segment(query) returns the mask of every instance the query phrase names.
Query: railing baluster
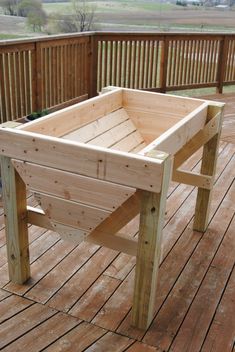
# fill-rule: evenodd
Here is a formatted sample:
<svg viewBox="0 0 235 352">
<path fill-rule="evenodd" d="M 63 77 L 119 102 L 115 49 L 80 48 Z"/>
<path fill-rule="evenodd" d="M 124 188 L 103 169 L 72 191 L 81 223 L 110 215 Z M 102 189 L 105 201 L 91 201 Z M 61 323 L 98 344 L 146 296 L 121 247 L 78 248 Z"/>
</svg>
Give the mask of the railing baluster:
<svg viewBox="0 0 235 352">
<path fill-rule="evenodd" d="M 183 34 L 165 33 L 161 34 L 147 33 L 106 33 L 98 33 L 78 34 L 21 40 L 11 41 L 0 43 L 0 116 L 1 122 L 23 116 L 33 110 L 40 110 L 44 108 L 58 108 L 95 95 L 106 85 L 111 85 L 158 90 L 164 92 L 173 89 L 185 89 L 205 87 L 217 87 L 221 93 L 223 86 L 235 83 L 235 34 L 229 34 Z"/>
</svg>

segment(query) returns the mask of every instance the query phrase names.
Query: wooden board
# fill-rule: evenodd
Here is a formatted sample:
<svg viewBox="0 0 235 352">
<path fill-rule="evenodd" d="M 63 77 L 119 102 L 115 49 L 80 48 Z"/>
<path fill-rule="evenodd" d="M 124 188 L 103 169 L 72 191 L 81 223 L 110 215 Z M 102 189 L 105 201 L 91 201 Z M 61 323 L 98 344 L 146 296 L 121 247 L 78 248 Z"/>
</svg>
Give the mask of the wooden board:
<svg viewBox="0 0 235 352">
<path fill-rule="evenodd" d="M 204 103 L 204 100 L 195 99 L 184 97 L 176 97 L 172 95 L 164 94 L 157 94 L 155 93 L 130 89 L 123 89 L 123 99 L 122 104 L 125 109 L 132 109 L 140 111 L 141 110 L 145 112 L 154 112 L 159 111 L 163 113 L 167 111 L 171 111 L 171 115 L 174 111 L 175 116 L 180 118 L 184 117 L 190 113 Z"/>
<path fill-rule="evenodd" d="M 74 310 L 79 308 L 79 302 L 84 307 L 88 304 L 87 318 L 97 316 L 96 324 L 84 322 L 72 327 L 70 320 L 65 318 L 66 323 L 63 329 L 63 315 L 53 319 L 48 317 L 41 319 L 42 315 L 37 311 L 37 320 L 33 311 L 26 308 L 20 318 L 17 314 L 11 316 L 7 338 L 9 352 L 12 344 L 12 352 L 23 347 L 25 352 L 30 352 L 36 348 L 51 352 L 59 350 L 65 351 L 74 350 L 82 351 L 93 346 L 98 347 L 96 343 L 103 335 L 112 330 L 119 336 L 128 336 L 133 343 L 124 349 L 131 352 L 158 351 L 157 343 L 163 348 L 165 339 L 172 347 L 172 341 L 176 340 L 179 329 L 169 330 L 171 321 L 175 321 L 180 313 L 180 327 L 190 312 L 190 321 L 195 323 L 195 337 L 205 335 L 209 337 L 216 352 L 221 350 L 220 343 L 231 350 L 234 336 L 233 321 L 234 274 L 234 269 L 224 285 L 222 297 L 213 292 L 219 283 L 216 272 L 223 273 L 225 269 L 219 258 L 215 268 L 211 267 L 211 274 L 207 276 L 203 289 L 211 290 L 214 298 L 220 305 L 214 305 L 213 318 L 209 329 L 197 326 L 198 317 L 196 309 L 190 311 L 190 306 L 200 303 L 200 310 L 209 310 L 207 298 L 212 296 L 207 294 L 201 302 L 196 300 L 197 295 L 204 292 L 199 290 L 209 266 L 204 264 L 209 262 L 207 258 L 212 258 L 216 256 L 218 246 L 222 248 L 225 238 L 230 232 L 229 248 L 234 241 L 233 231 L 234 225 L 234 192 L 230 192 L 234 185 L 234 146 L 223 144 L 220 149 L 220 157 L 212 206 L 212 220 L 209 230 L 203 235 L 192 230 L 193 205 L 195 201 L 195 192 L 192 193 L 192 187 L 184 185 L 172 187 L 166 217 L 167 224 L 163 235 L 164 257 L 160 268 L 159 293 L 156 300 L 156 322 L 150 327 L 152 338 L 146 333 L 145 343 L 136 341 L 136 339 L 143 340 L 144 333 L 130 327 L 127 317 L 132 303 L 133 282 L 129 273 L 133 268 L 135 260 L 127 255 L 118 255 L 109 250 L 100 251 L 97 246 L 85 243 L 75 248 L 70 244 L 60 241 L 43 253 L 36 250 L 50 236 L 56 235 L 49 232 L 39 238 L 31 251 L 34 262 L 32 266 L 32 279 L 25 286 L 9 284 L 4 287 L 4 292 L 10 291 L 20 295 L 24 293 L 32 301 L 44 302 L 47 309 L 49 305 L 55 304 L 60 309 L 71 307 L 71 316 L 74 312 L 79 319 L 79 310 Z M 199 153 L 186 163 L 190 168 L 195 166 L 200 158 Z M 170 293 L 184 276 L 184 284 L 175 295 Z M 23 318 L 32 320 L 31 327 L 22 330 Z M 133 236 L 138 228 L 133 223 L 125 230 Z M 161 316 L 164 323 L 159 325 L 157 317 L 164 309 L 165 313 Z M 107 341 L 102 345 L 105 352 L 112 346 Z M 0 270 L 0 281 L 2 286 L 4 281 L 4 270 Z M 222 257 L 227 258 L 228 248 L 226 244 Z M 156 334 L 161 331 L 163 336 L 158 340 Z M 205 341 L 205 348 L 201 351 L 206 352 L 209 348 Z M 188 274 L 189 267 L 190 269 L 195 275 Z M 197 172 L 199 168 L 195 167 L 193 171 Z M 183 312 L 178 308 L 183 306 Z M 171 300 L 166 299 L 171 295 Z M 5 326 L 0 326 L 0 331 Z M 107 330 L 101 327 L 106 326 Z"/>
<path fill-rule="evenodd" d="M 161 135 L 178 122 L 180 121 L 180 117 L 176 116 L 172 112 L 172 116 L 168 111 L 159 112 L 159 111 L 152 112 L 140 111 L 134 109 L 125 109 L 136 127 L 143 137 L 146 143 L 150 143 Z"/>
<path fill-rule="evenodd" d="M 121 108 L 104 116 L 75 130 L 74 131 L 64 135 L 63 138 L 73 140 L 80 142 L 86 143 L 109 130 L 118 125 L 124 122 L 129 119 L 129 117 L 125 110 L 126 109 Z"/>
<path fill-rule="evenodd" d="M 147 146 L 143 151 L 143 154 L 146 154 L 152 150 L 158 150 L 163 151 L 172 155 L 175 155 L 197 132 L 203 128 L 206 122 L 207 115 L 208 105 L 207 103 L 202 103 L 197 109 L 190 113 L 180 121 Z"/>
<path fill-rule="evenodd" d="M 147 190 L 158 192 L 161 188 L 163 162 L 155 158 L 151 158 L 133 154 L 82 144 L 52 137 L 44 136 L 33 133 L 28 133 L 23 131 L 7 129 L 0 129 L 0 147 L 3 155 L 18 159 L 25 161 L 33 162 L 37 161 L 37 163 L 45 166 L 54 167 L 66 171 L 74 172 L 83 175 L 124 185 Z"/>
<path fill-rule="evenodd" d="M 119 109 L 122 105 L 122 94 L 121 90 L 117 90 L 109 94 L 93 98 L 66 108 L 61 111 L 50 114 L 37 120 L 20 127 L 20 129 L 31 132 L 35 132 L 46 135 L 51 136 L 59 137 L 69 133 L 82 126 L 90 122 L 94 121 L 103 116 L 111 112 Z"/>
<path fill-rule="evenodd" d="M 35 196 L 47 216 L 50 220 L 58 222 L 61 224 L 68 225 L 72 227 L 80 229 L 86 231 L 83 233 L 90 232 L 94 229 L 103 221 L 110 215 L 110 212 L 100 209 L 88 206 L 81 203 L 78 203 L 51 196 L 43 193 L 35 193 Z"/>
<path fill-rule="evenodd" d="M 65 199 L 99 207 L 110 211 L 115 209 L 119 206 L 136 191 L 131 188 L 127 187 L 75 174 L 34 164 L 13 159 L 12 161 L 14 166 L 21 176 L 27 187 L 36 192 L 43 192 L 60 197 Z"/>
</svg>

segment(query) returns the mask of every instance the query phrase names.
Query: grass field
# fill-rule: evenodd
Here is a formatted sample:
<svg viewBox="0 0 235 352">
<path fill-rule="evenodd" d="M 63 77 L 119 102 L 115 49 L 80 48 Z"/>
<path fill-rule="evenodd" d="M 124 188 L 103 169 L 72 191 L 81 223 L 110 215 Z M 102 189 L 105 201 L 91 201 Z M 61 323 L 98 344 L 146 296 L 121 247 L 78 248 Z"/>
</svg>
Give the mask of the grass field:
<svg viewBox="0 0 235 352">
<path fill-rule="evenodd" d="M 162 2 L 162 0 L 156 1 L 115 0 L 111 1 L 93 1 L 88 3 L 96 7 L 96 12 L 94 29 L 103 30 L 124 30 L 137 31 L 139 30 L 156 31 L 160 30 L 165 31 L 235 31 L 235 9 L 227 10 L 222 10 L 214 8 L 208 8 L 191 6 L 187 7 L 181 7 L 171 3 Z M 71 8 L 68 2 L 63 3 L 44 3 L 44 9 L 49 14 L 55 12 L 66 14 L 71 13 Z"/>
<path fill-rule="evenodd" d="M 112 1 L 94 1 L 87 3 L 90 5 L 95 6 L 97 14 L 109 13 L 113 13 L 113 11 L 122 13 L 136 11 L 160 11 L 158 10 L 166 11 L 176 9 L 177 7 L 176 5 L 168 3 L 164 3 L 149 1 L 135 1 L 117 0 Z M 64 14 L 67 13 L 71 13 L 71 8 L 69 2 L 61 2 L 57 3 L 44 3 L 43 6 L 47 13 L 59 12 Z"/>
<path fill-rule="evenodd" d="M 147 31 L 156 32 L 160 31 L 164 32 L 175 31 L 188 32 L 192 31 L 207 32 L 235 32 L 235 8 L 226 11 L 214 8 L 208 8 L 191 6 L 187 7 L 181 7 L 171 3 L 167 3 L 162 0 L 157 1 L 129 0 L 114 0 L 110 1 L 91 1 L 88 3 L 96 7 L 95 13 L 94 30 L 119 31 Z M 0 39 L 7 39 L 27 36 L 44 35 L 47 33 L 33 33 L 27 26 L 25 19 L 18 17 L 6 16 L 0 15 Z M 61 3 L 44 3 L 43 6 L 48 15 L 54 13 L 67 14 L 71 14 L 71 7 L 70 2 L 63 2 Z"/>
</svg>

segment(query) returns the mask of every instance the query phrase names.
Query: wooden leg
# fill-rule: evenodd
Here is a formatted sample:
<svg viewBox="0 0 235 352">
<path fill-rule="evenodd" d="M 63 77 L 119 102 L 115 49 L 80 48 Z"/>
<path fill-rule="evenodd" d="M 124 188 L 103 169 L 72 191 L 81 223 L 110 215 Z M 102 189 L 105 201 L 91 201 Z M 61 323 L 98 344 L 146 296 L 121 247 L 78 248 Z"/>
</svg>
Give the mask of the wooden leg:
<svg viewBox="0 0 235 352">
<path fill-rule="evenodd" d="M 147 329 L 152 320 L 154 311 L 154 303 L 156 291 L 157 277 L 158 270 L 161 253 L 161 244 L 162 230 L 163 226 L 167 193 L 169 183 L 171 167 L 171 160 L 166 158 L 164 168 L 162 189 L 161 193 L 155 193 L 144 191 L 142 191 L 140 214 L 140 225 L 138 243 L 137 259 L 136 268 L 134 294 L 132 314 L 132 325 L 141 329 Z"/>
<path fill-rule="evenodd" d="M 195 231 L 205 232 L 207 228 L 208 224 L 209 215 L 211 198 L 212 193 L 212 189 L 209 190 L 207 189 L 198 188 L 197 198 L 196 203 L 194 223 L 193 227 Z M 208 143 L 204 145 L 203 152 L 202 160 L 201 173 L 202 174 L 214 177 L 215 173 L 217 158 L 219 143 L 219 134 L 216 134 Z"/>
<path fill-rule="evenodd" d="M 223 112 L 224 106 L 219 104 L 214 103 L 208 107 L 208 115 L 207 120 L 211 120 L 214 116 L 219 116 L 219 124 L 218 131 L 220 131 L 204 145 L 203 152 L 201 170 L 201 174 L 211 176 L 213 181 L 215 175 L 219 144 L 221 130 L 222 126 Z M 212 189 L 206 189 L 198 188 L 198 191 L 196 203 L 194 223 L 193 227 L 195 231 L 205 232 L 207 228 L 208 224 L 209 215 L 211 198 L 212 193 Z"/>
<path fill-rule="evenodd" d="M 26 202 L 26 190 L 25 185 L 19 175 L 15 170 L 11 163 L 11 159 L 7 157 L 1 157 L 1 170 L 2 178 L 3 200 L 6 231 L 6 239 L 8 260 L 9 276 L 10 280 L 16 283 L 22 284 L 29 278 L 30 274 L 29 258 L 28 239 L 27 213 Z"/>
</svg>

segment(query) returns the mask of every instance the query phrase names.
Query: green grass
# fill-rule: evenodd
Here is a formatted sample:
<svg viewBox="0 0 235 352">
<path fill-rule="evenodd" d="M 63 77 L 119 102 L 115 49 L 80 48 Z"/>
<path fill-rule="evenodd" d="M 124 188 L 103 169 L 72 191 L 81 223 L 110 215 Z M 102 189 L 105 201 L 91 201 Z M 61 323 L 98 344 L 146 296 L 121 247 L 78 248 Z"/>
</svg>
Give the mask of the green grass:
<svg viewBox="0 0 235 352">
<path fill-rule="evenodd" d="M 47 13 L 48 14 L 56 12 L 65 14 L 69 14 L 71 13 L 70 4 L 69 2 L 63 2 L 61 3 L 43 3 L 43 8 Z"/>
<path fill-rule="evenodd" d="M 25 36 L 25 34 L 20 35 L 16 35 L 10 34 L 0 33 L 0 40 L 16 39 L 20 38 L 24 38 Z"/>
<path fill-rule="evenodd" d="M 134 1 L 120 0 L 113 1 L 92 1 L 87 4 L 89 4 L 96 7 L 96 13 L 107 13 L 117 11 L 120 13 L 124 12 L 139 11 L 165 11 L 174 9 L 176 6 L 172 4 L 153 2 Z M 71 9 L 70 2 L 64 2 L 60 3 L 43 3 L 43 7 L 45 11 L 49 14 L 50 13 L 56 12 L 60 13 L 67 14 L 71 13 Z"/>
<path fill-rule="evenodd" d="M 175 95 L 192 97 L 201 96 L 211 95 L 216 94 L 216 88 L 200 88 L 198 89 L 192 89 L 184 90 L 180 91 L 180 90 L 168 92 L 170 94 Z M 234 93 L 235 91 L 235 85 L 230 85 L 232 86 L 227 86 L 223 87 L 223 93 Z"/>
</svg>

